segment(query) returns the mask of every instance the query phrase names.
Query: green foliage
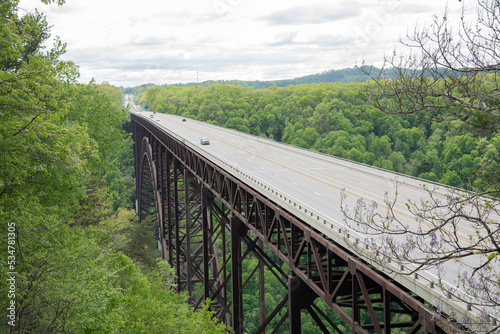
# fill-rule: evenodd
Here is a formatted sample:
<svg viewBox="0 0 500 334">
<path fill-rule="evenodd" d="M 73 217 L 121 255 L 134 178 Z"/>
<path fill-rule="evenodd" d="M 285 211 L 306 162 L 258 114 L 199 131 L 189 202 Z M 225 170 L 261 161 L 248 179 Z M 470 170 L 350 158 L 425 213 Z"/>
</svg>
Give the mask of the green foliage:
<svg viewBox="0 0 500 334">
<path fill-rule="evenodd" d="M 489 141 L 481 137 L 459 132 L 459 123 L 437 123 L 423 119 L 406 119 L 396 115 L 387 116 L 370 105 L 361 91 L 367 87 L 367 83 L 333 84 L 324 83 L 290 86 L 282 88 L 274 87 L 255 89 L 229 85 L 215 85 L 207 87 L 155 87 L 147 89 L 137 97 L 142 105 L 147 105 L 154 110 L 189 117 L 305 148 L 414 176 L 459 187 L 466 187 L 472 184 L 476 190 L 485 191 L 494 187 L 493 177 L 498 149 L 499 135 L 495 135 Z"/>
<path fill-rule="evenodd" d="M 184 333 L 199 332 L 202 326 L 207 325 L 211 333 L 221 333 L 221 326 L 210 321 L 210 314 L 206 309 L 195 313 L 187 303 L 186 297 L 178 295 L 170 289 L 173 270 L 162 260 L 157 265 L 159 269 L 146 276 L 140 272 L 129 257 L 111 250 L 104 251 L 96 242 L 101 231 L 90 229 L 74 229 L 58 219 L 58 215 L 40 207 L 35 213 L 39 218 L 35 219 L 17 220 L 18 234 L 22 240 L 23 260 L 18 264 L 16 282 L 18 289 L 18 323 L 23 325 L 24 332 L 114 333 L 156 333 L 173 332 Z M 7 307 L 3 300 L 2 307 Z"/>
<path fill-rule="evenodd" d="M 78 74 L 76 65 L 58 60 L 65 47 L 57 39 L 55 47 L 42 54 L 42 45 L 49 36 L 49 30 L 45 17 L 37 12 L 18 17 L 16 1 L 2 1 L 0 5 L 0 177 L 0 229 L 5 237 L 9 227 L 14 238 L 1 238 L 0 249 L 3 258 L 16 259 L 9 269 L 7 261 L 0 262 L 1 308 L 6 311 L 10 301 L 15 301 L 15 327 L 2 320 L 1 328 L 4 333 L 191 333 L 197 332 L 222 333 L 225 329 L 215 323 L 207 307 L 195 312 L 188 304 L 185 296 L 180 296 L 172 290 L 173 271 L 165 262 L 153 260 L 154 238 L 150 233 L 152 226 L 138 226 L 133 206 L 133 166 L 130 137 L 123 130 L 129 126 L 128 115 L 122 108 L 122 91 L 109 85 L 81 85 L 74 82 Z M 7 296 L 9 272 L 15 272 L 15 298 Z M 47 4 L 65 1 L 43 0 Z"/>
<path fill-rule="evenodd" d="M 117 88 L 107 84 L 97 85 L 91 84 L 73 86 L 73 94 L 80 97 L 73 104 L 73 111 L 68 118 L 86 126 L 86 130 L 98 147 L 98 158 L 93 160 L 91 168 L 95 183 L 105 183 L 109 188 L 109 196 L 113 201 L 112 208 L 116 211 L 119 207 L 132 208 L 135 198 L 133 190 L 135 186 L 132 177 L 133 162 L 132 145 L 129 135 L 123 130 L 129 122 L 127 111 L 122 108 L 123 93 Z"/>
</svg>

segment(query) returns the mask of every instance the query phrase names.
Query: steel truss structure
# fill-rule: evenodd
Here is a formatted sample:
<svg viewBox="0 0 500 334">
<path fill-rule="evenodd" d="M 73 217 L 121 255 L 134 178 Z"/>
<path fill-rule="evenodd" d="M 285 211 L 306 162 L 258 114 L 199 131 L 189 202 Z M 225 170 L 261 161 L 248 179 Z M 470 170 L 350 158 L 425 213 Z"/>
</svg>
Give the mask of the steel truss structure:
<svg viewBox="0 0 500 334">
<path fill-rule="evenodd" d="M 302 314 L 310 315 L 322 333 L 391 333 L 394 328 L 407 333 L 464 333 L 424 304 L 424 302 L 387 277 L 379 273 L 354 255 L 316 231 L 308 225 L 197 152 L 147 119 L 132 115 L 138 210 L 141 221 L 152 216 L 158 221 L 158 236 L 163 258 L 175 268 L 177 275 L 177 289 L 188 292 L 192 306 L 199 308 L 207 298 L 211 300 L 211 308 L 219 319 L 234 333 L 247 332 L 244 293 L 257 280 L 257 291 L 251 292 L 260 303 L 259 316 L 252 315 L 258 323 L 252 333 L 274 333 L 279 330 L 291 333 L 302 333 Z M 282 289 L 280 293 L 271 292 L 279 299 L 272 305 L 266 304 L 265 277 L 271 277 L 279 282 Z M 339 325 L 331 320 L 331 309 L 341 318 L 343 325 Z M 249 259 L 258 264 L 249 268 L 245 264 Z M 323 306 L 319 306 L 318 300 L 323 300 Z M 325 303 L 330 311 L 325 313 Z"/>
</svg>

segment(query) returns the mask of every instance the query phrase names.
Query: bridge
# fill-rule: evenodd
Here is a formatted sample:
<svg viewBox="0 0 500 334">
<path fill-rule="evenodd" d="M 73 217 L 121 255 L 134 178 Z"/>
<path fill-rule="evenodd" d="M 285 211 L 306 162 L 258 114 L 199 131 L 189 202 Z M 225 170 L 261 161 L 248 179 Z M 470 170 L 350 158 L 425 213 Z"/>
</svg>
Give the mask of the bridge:
<svg viewBox="0 0 500 334">
<path fill-rule="evenodd" d="M 394 174 L 204 123 L 171 115 L 150 113 L 133 106 L 131 110 L 137 190 L 137 208 L 140 220 L 153 218 L 158 223 L 158 239 L 163 258 L 176 269 L 178 291 L 187 291 L 192 305 L 198 309 L 208 298 L 219 320 L 235 333 L 245 333 L 244 323 L 246 318 L 243 295 L 252 280 L 259 282 L 256 294 L 260 304 L 256 333 L 273 333 L 281 328 L 290 333 L 302 333 L 302 311 L 312 318 L 323 333 L 390 333 L 396 328 L 407 333 L 465 333 L 435 311 L 437 301 L 442 312 L 475 317 L 479 311 L 448 296 L 435 286 L 436 274 L 427 271 L 412 275 L 397 274 L 412 270 L 394 263 L 394 270 L 388 270 L 351 251 L 349 244 L 362 236 L 346 229 L 340 207 L 340 189 L 350 189 L 348 195 L 352 200 L 362 197 L 383 202 L 383 192 L 393 185 Z M 419 195 L 419 182 L 408 177 L 400 191 L 409 198 Z M 266 274 L 279 281 L 284 292 L 266 291 L 265 281 Z M 333 322 L 319 305 L 318 300 L 339 315 L 344 323 L 342 327 Z M 272 307 L 266 303 L 266 292 L 278 295 L 282 298 Z M 251 258 L 257 263 L 251 272 L 242 273 L 243 264 Z M 200 137 L 209 137 L 210 145 L 201 145 Z M 402 216 L 404 208 L 396 208 Z M 382 195 L 375 193 L 374 189 L 380 190 Z"/>
</svg>

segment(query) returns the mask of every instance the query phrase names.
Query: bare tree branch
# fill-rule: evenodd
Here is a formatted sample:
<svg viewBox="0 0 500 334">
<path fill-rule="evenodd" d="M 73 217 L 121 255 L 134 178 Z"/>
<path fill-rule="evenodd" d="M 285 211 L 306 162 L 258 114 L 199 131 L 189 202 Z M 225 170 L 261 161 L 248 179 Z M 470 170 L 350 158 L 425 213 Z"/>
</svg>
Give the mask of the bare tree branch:
<svg viewBox="0 0 500 334">
<path fill-rule="evenodd" d="M 463 323 L 478 332 L 496 332 L 500 327 L 487 325 L 493 309 L 498 313 L 500 306 L 500 173 L 494 173 L 485 179 L 489 182 L 488 191 L 477 192 L 471 187 L 465 190 L 450 188 L 445 195 L 437 192 L 437 187 L 444 189 L 442 185 L 422 184 L 423 194 L 419 200 L 402 198 L 398 189 L 400 185 L 397 181 L 392 196 L 387 191 L 383 203 L 368 202 L 361 198 L 353 205 L 344 191 L 341 195 L 341 208 L 348 228 L 368 237 L 351 247 L 367 256 L 374 262 L 390 270 L 389 262 L 395 262 L 406 265 L 412 270 L 401 273 L 411 275 L 427 269 L 437 274 L 439 285 L 444 292 L 459 300 L 483 310 L 477 319 L 462 319 Z M 411 54 L 403 56 L 394 51 L 392 55 L 386 58 L 381 70 L 364 65 L 359 68 L 373 80 L 366 85 L 364 94 L 370 103 L 385 114 L 443 122 L 459 121 L 461 125 L 457 132 L 472 133 L 479 137 L 490 138 L 497 136 L 500 130 L 500 2 L 496 0 L 477 0 L 477 20 L 470 22 L 466 20 L 468 13 L 464 4 L 460 22 L 455 32 L 450 25 L 447 8 L 441 18 L 435 17 L 431 25 L 418 27 L 400 43 L 412 50 Z M 448 277 L 444 265 L 452 263 L 458 271 L 458 277 Z M 402 203 L 406 209 L 405 216 L 414 217 L 411 225 L 401 218 Z M 394 76 L 395 80 L 389 80 L 389 73 Z"/>
</svg>

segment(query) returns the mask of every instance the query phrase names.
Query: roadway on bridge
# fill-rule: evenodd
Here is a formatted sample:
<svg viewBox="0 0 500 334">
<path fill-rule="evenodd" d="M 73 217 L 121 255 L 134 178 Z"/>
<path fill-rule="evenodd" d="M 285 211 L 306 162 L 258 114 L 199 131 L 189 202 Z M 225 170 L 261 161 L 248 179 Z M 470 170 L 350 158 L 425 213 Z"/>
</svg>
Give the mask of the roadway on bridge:
<svg viewBox="0 0 500 334">
<path fill-rule="evenodd" d="M 353 208 L 360 197 L 369 205 L 372 201 L 376 201 L 380 210 L 384 210 L 384 197 L 392 198 L 397 186 L 398 196 L 398 203 L 394 208 L 395 214 L 402 224 L 410 229 L 429 228 L 417 222 L 408 212 L 406 205 L 408 199 L 414 202 L 419 202 L 428 196 L 419 185 L 424 182 L 399 175 L 299 149 L 201 122 L 165 114 L 156 114 L 151 118 L 152 113 L 142 111 L 136 113 L 153 121 L 177 135 L 190 144 L 196 146 L 199 151 L 203 151 L 238 168 L 254 178 L 268 185 L 296 203 L 313 211 L 320 216 L 334 222 L 336 226 L 345 225 L 343 215 L 340 210 L 341 189 L 346 189 L 348 207 Z M 456 286 L 454 280 L 459 273 L 459 266 L 450 262 L 446 268 L 446 276 L 451 286 Z M 468 237 L 476 232 L 471 226 L 464 222 L 458 238 L 460 243 L 467 244 Z M 441 200 L 446 201 L 444 193 L 447 189 L 441 188 L 434 191 Z M 429 269 L 425 273 L 429 279 L 436 278 L 436 269 Z M 200 137 L 208 137 L 211 141 L 210 145 L 200 145 Z M 432 189 L 436 186 L 428 184 L 428 188 Z"/>
<path fill-rule="evenodd" d="M 343 188 L 351 200 L 347 203 L 353 208 L 359 198 L 363 198 L 369 204 L 373 201 L 377 202 L 380 209 L 384 210 L 384 200 L 386 193 L 391 194 L 395 192 L 397 184 L 400 199 L 395 207 L 395 211 L 403 223 L 416 224 L 414 217 L 410 217 L 405 204 L 408 199 L 417 202 L 426 195 L 421 187 L 415 186 L 415 181 L 407 179 L 403 176 L 384 172 L 370 168 L 361 168 L 357 164 L 353 164 L 333 158 L 310 154 L 306 155 L 299 150 L 283 145 L 274 145 L 265 140 L 261 140 L 257 137 L 249 138 L 243 134 L 189 119 L 182 123 L 182 117 L 163 114 L 154 114 L 154 120 L 160 120 L 161 124 L 191 143 L 198 145 L 204 150 L 244 170 L 248 173 L 272 186 L 292 198 L 338 221 L 343 221 L 343 216 L 340 211 L 340 192 Z M 475 233 L 474 228 L 463 226 L 461 242 L 467 244 L 468 235 Z M 200 145 L 200 137 L 208 137 L 211 141 L 211 145 Z M 445 196 L 439 196 L 444 200 Z M 430 189 L 435 186 L 429 185 Z"/>
</svg>

